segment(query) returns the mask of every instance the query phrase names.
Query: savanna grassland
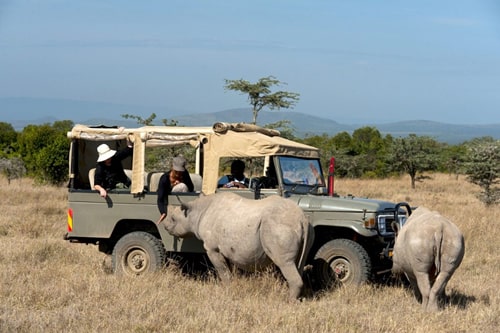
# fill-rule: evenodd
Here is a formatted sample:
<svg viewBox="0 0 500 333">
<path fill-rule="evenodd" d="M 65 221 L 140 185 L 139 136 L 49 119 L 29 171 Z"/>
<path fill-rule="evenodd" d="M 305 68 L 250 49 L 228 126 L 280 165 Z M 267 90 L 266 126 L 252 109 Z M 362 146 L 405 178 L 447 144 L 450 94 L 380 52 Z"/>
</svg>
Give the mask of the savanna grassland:
<svg viewBox="0 0 500 333">
<path fill-rule="evenodd" d="M 342 288 L 316 294 L 301 303 L 288 303 L 287 298 L 287 287 L 283 280 L 271 273 L 237 277 L 228 285 L 222 285 L 212 276 L 202 280 L 184 276 L 174 266 L 169 266 L 165 271 L 150 277 L 134 278 L 119 278 L 110 273 L 106 258 L 95 246 L 69 243 L 63 240 L 66 226 L 67 189 L 34 185 L 29 179 L 17 180 L 8 185 L 6 179 L 0 177 L 0 332 L 292 332 L 498 332 L 500 328 L 500 295 L 499 288 L 500 258 L 498 251 L 500 236 L 500 206 L 487 208 L 474 197 L 480 189 L 463 178 L 441 174 L 431 174 L 412 191 L 408 177 L 382 180 L 353 180 L 337 179 L 335 185 L 339 194 L 353 194 L 357 196 L 409 202 L 413 206 L 426 206 L 440 212 L 456 223 L 465 235 L 466 249 L 464 260 L 448 284 L 447 291 L 450 299 L 443 310 L 437 313 L 424 313 L 410 291 L 399 285 L 367 285 L 357 288 Z"/>
</svg>

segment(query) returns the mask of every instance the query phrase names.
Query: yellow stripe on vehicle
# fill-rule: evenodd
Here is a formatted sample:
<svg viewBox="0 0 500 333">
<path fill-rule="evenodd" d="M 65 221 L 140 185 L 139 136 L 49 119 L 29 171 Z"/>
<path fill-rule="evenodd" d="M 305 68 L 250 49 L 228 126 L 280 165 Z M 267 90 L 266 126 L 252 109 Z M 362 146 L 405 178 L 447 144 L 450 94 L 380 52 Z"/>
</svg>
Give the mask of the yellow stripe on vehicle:
<svg viewBox="0 0 500 333">
<path fill-rule="evenodd" d="M 68 232 L 72 232 L 73 226 L 73 211 L 72 209 L 68 209 L 67 220 L 67 228 Z"/>
</svg>

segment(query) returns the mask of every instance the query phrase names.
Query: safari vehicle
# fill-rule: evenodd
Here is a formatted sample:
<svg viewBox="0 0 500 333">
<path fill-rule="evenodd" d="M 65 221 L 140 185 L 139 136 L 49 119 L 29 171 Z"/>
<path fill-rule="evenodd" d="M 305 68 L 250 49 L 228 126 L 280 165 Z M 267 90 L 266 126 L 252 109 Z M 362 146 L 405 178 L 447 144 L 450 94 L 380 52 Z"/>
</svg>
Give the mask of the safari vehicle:
<svg viewBox="0 0 500 333">
<path fill-rule="evenodd" d="M 315 229 L 315 241 L 308 260 L 314 281 L 320 286 L 327 286 L 331 283 L 360 284 L 390 271 L 392 264 L 390 257 L 394 236 L 390 223 L 397 221 L 402 225 L 406 218 L 405 204 L 336 195 L 333 188 L 333 165 L 329 166 L 330 173 L 326 180 L 320 161 L 320 151 L 316 148 L 280 137 L 279 132 L 248 124 L 215 123 L 213 127 L 148 126 L 137 128 L 112 128 L 77 125 L 67 134 L 71 141 L 69 160 L 69 202 L 66 240 L 73 243 L 95 244 L 101 252 L 111 255 L 113 271 L 118 274 L 138 275 L 156 271 L 163 267 L 169 255 L 177 253 L 205 253 L 201 241 L 194 238 L 181 239 L 172 236 L 156 223 L 160 215 L 157 206 L 157 187 L 161 173 L 147 166 L 148 156 L 154 156 L 155 150 L 167 147 L 184 147 L 188 152 L 191 177 L 195 186 L 195 193 L 173 193 L 168 197 L 169 207 L 196 199 L 201 192 L 208 195 L 220 191 L 232 191 L 246 197 L 258 200 L 271 195 L 280 195 L 296 202 L 309 218 Z M 133 157 L 122 162 L 132 182 L 130 189 L 116 189 L 109 191 L 106 200 L 92 190 L 93 172 L 97 157 L 96 146 L 106 142 L 113 150 L 125 146 L 127 139 L 134 143 Z M 249 187 L 242 189 L 217 188 L 217 182 L 234 158 L 246 161 L 246 176 L 251 178 Z M 166 162 L 163 172 L 170 169 Z"/>
</svg>

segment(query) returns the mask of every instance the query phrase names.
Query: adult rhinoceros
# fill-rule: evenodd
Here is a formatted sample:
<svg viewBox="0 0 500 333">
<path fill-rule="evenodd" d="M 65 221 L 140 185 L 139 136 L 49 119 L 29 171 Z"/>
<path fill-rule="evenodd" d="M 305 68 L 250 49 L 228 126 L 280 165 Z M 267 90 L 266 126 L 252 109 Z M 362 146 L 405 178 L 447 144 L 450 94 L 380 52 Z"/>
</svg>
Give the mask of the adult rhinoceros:
<svg viewBox="0 0 500 333">
<path fill-rule="evenodd" d="M 393 251 L 393 266 L 392 271 L 397 274 L 403 272 L 408 277 L 417 299 L 421 300 L 424 310 L 433 311 L 438 310 L 438 302 L 444 297 L 446 284 L 463 259 L 465 249 L 463 236 L 457 226 L 443 216 L 424 207 L 419 207 L 411 214 L 397 236 Z"/>
<path fill-rule="evenodd" d="M 247 199 L 233 193 L 224 192 L 205 196 L 184 204 L 170 212 L 163 223 L 166 230 L 172 235 L 182 237 L 193 235 L 202 241 L 208 256 L 221 279 L 225 281 L 230 280 L 231 274 L 228 262 L 241 269 L 249 271 L 259 270 L 273 263 L 280 269 L 288 284 L 290 299 L 299 299 L 303 285 L 302 274 L 307 255 L 314 239 L 314 230 L 301 209 L 293 202 L 278 196 L 271 196 L 261 200 Z"/>
</svg>

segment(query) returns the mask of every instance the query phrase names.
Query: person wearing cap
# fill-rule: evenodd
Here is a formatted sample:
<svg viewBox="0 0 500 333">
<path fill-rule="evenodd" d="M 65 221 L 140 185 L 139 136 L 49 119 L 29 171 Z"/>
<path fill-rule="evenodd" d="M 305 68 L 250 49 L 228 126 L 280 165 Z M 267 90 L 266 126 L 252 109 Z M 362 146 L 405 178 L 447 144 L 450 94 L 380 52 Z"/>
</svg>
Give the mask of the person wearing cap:
<svg viewBox="0 0 500 333">
<path fill-rule="evenodd" d="M 112 189 L 116 188 L 119 183 L 126 187 L 129 187 L 131 183 L 130 179 L 125 174 L 121 161 L 133 154 L 133 149 L 130 143 L 125 148 L 119 151 L 113 150 L 106 144 L 102 144 L 97 147 L 98 156 L 94 179 L 94 189 L 99 191 L 100 196 L 104 198 L 107 197 L 107 192 Z"/>
<path fill-rule="evenodd" d="M 194 192 L 194 186 L 190 177 L 189 172 L 186 168 L 186 159 L 180 155 L 172 159 L 172 166 L 171 170 L 163 174 L 160 178 L 157 193 L 157 205 L 160 213 L 160 217 L 157 223 L 160 223 L 167 215 L 166 208 L 168 204 L 168 195 L 174 192 Z"/>
</svg>

